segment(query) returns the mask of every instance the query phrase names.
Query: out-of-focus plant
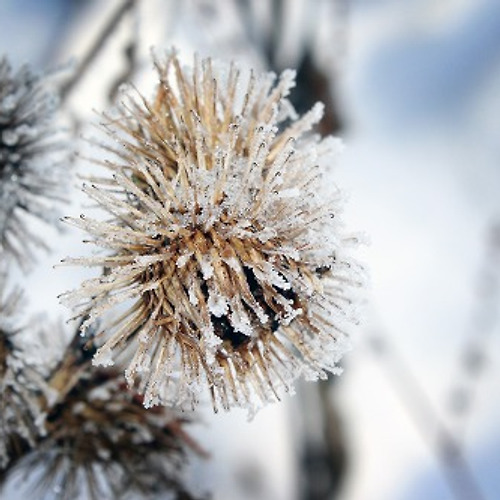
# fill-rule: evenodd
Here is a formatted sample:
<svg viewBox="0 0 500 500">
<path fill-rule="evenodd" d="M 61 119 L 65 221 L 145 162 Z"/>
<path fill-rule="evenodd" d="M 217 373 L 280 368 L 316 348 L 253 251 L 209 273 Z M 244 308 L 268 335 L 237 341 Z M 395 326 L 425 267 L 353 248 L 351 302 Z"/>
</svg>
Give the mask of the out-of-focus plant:
<svg viewBox="0 0 500 500">
<path fill-rule="evenodd" d="M 3 260 L 11 256 L 24 265 L 29 265 L 33 258 L 33 250 L 37 247 L 49 248 L 46 240 L 29 227 L 30 217 L 54 224 L 57 218 L 54 208 L 54 201 L 61 200 L 65 185 L 67 185 L 69 169 L 68 156 L 69 144 L 63 141 L 61 131 L 55 122 L 55 114 L 58 107 L 58 93 L 49 87 L 49 77 L 37 75 L 28 66 L 24 66 L 15 73 L 4 55 L 0 60 L 0 255 Z"/>
</svg>

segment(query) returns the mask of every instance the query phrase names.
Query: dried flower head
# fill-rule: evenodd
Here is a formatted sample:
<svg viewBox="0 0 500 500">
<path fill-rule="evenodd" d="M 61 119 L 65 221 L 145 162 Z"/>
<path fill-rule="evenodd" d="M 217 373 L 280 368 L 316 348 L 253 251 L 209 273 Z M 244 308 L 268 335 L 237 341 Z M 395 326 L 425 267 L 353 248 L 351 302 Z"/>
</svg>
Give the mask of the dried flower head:
<svg viewBox="0 0 500 500">
<path fill-rule="evenodd" d="M 49 383 L 60 395 L 48 412 L 46 423 L 47 436 L 38 443 L 37 448 L 20 463 L 20 470 L 37 472 L 38 478 L 35 488 L 40 498 L 57 493 L 57 498 L 64 500 L 83 498 L 94 500 L 105 498 L 122 499 L 134 494 L 149 495 L 161 493 L 169 498 L 187 500 L 192 498 L 183 485 L 181 473 L 187 446 L 199 450 L 183 428 L 184 422 L 178 419 L 174 413 L 164 408 L 157 408 L 153 411 L 144 409 L 141 399 L 128 391 L 123 375 L 108 369 L 92 370 L 88 360 L 74 349 L 78 345 L 74 342 L 53 374 Z"/>
<path fill-rule="evenodd" d="M 63 294 L 63 300 L 87 317 L 82 330 L 105 315 L 104 342 L 94 358 L 96 364 L 109 365 L 130 346 L 133 354 L 125 373 L 129 384 L 137 383 L 147 406 L 161 404 L 194 407 L 201 393 L 210 393 L 215 410 L 235 406 L 251 408 L 275 399 L 301 374 L 312 380 L 338 370 L 337 363 L 346 349 L 347 329 L 353 320 L 353 295 L 360 282 L 360 271 L 350 252 L 355 239 L 343 233 L 339 219 L 342 199 L 335 185 L 326 186 L 325 172 L 339 149 L 338 141 L 310 133 L 323 114 L 320 103 L 299 119 L 286 98 L 294 84 L 294 72 L 285 70 L 277 82 L 274 75 L 245 74 L 233 65 L 216 67 L 210 59 L 195 61 L 193 70 L 183 69 L 172 52 L 164 64 L 156 64 L 160 82 L 152 102 L 129 92 L 115 119 L 108 116 L 105 128 L 123 147 L 105 147 L 116 153 L 115 160 L 105 163 L 113 178 L 95 178 L 83 190 L 113 217 L 105 222 L 84 216 L 67 220 L 91 234 L 96 244 L 110 250 L 108 255 L 66 260 L 70 263 L 104 267 L 103 276 L 85 281 L 79 290 Z"/>
<path fill-rule="evenodd" d="M 58 137 L 59 131 L 54 125 L 54 115 L 57 108 L 58 100 L 54 92 L 48 90 L 46 79 L 34 74 L 26 65 L 14 73 L 6 58 L 0 58 L 0 256 L 13 255 L 21 263 L 31 256 L 31 250 L 37 246 L 46 247 L 45 242 L 28 228 L 28 215 L 52 223 L 55 218 L 52 212 L 51 202 L 60 197 L 61 173 L 58 163 L 62 158 L 55 158 L 54 153 L 62 151 L 62 145 Z"/>
<path fill-rule="evenodd" d="M 22 352 L 16 344 L 16 338 L 20 330 L 15 324 L 21 295 L 15 291 L 7 294 L 5 290 L 5 276 L 3 272 L 0 276 L 0 471 L 14 463 L 25 453 L 34 446 L 39 437 L 44 434 L 44 414 L 42 410 L 43 385 L 39 376 L 34 368 L 25 363 Z"/>
</svg>

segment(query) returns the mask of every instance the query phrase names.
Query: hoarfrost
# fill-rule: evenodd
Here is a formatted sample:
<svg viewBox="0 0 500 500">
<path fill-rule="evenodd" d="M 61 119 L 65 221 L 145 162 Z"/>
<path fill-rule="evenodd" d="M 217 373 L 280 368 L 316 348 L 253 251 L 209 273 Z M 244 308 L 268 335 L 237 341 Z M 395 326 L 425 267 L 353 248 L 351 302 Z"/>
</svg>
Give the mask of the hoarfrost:
<svg viewBox="0 0 500 500">
<path fill-rule="evenodd" d="M 203 255 L 200 260 L 200 265 L 201 271 L 203 275 L 204 280 L 208 280 L 213 277 L 214 272 L 210 259 L 207 255 Z"/>
<path fill-rule="evenodd" d="M 215 317 L 220 317 L 226 314 L 228 309 L 228 303 L 226 298 L 221 295 L 216 291 L 211 290 L 207 304 L 210 311 Z"/>
<path fill-rule="evenodd" d="M 193 306 L 197 306 L 199 302 L 195 292 L 194 286 L 195 285 L 191 284 L 188 289 L 188 297 L 190 302 Z"/>
<path fill-rule="evenodd" d="M 113 352 L 108 346 L 104 346 L 97 350 L 93 360 L 93 364 L 97 366 L 101 366 L 105 367 L 114 365 Z"/>
<path fill-rule="evenodd" d="M 189 252 L 184 254 L 177 258 L 176 265 L 178 268 L 181 268 L 185 266 L 193 254 L 192 252 Z"/>
<path fill-rule="evenodd" d="M 248 316 L 241 308 L 233 309 L 230 315 L 231 324 L 236 332 L 239 332 L 250 337 L 253 335 L 254 331 L 251 325 L 250 320 Z"/>
</svg>

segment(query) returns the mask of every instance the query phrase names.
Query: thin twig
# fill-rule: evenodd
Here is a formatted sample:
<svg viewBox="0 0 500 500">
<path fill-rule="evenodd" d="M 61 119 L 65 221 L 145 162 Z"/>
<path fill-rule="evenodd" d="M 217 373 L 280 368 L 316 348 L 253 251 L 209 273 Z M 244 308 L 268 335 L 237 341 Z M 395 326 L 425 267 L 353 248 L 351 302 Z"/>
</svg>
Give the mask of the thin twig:
<svg viewBox="0 0 500 500">
<path fill-rule="evenodd" d="M 477 299 L 469 321 L 466 327 L 467 341 L 463 348 L 457 375 L 453 377 L 454 385 L 451 391 L 451 406 L 455 419 L 455 433 L 463 443 L 465 434 L 466 420 L 471 413 L 475 395 L 481 377 L 487 368 L 488 354 L 488 341 L 498 324 L 500 312 L 498 308 L 498 301 L 500 293 L 500 221 L 494 221 L 489 229 L 487 244 L 485 253 L 477 281 Z"/>
<path fill-rule="evenodd" d="M 471 468 L 464 456 L 459 443 L 447 426 L 435 413 L 425 392 L 406 364 L 400 359 L 394 349 L 390 349 L 382 334 L 378 333 L 371 335 L 372 348 L 382 359 L 382 364 L 386 368 L 389 379 L 401 400 L 405 405 L 417 429 L 435 452 L 445 478 L 454 497 L 458 500 L 484 500 L 485 498 Z M 435 429 L 435 440 L 428 430 Z"/>
<path fill-rule="evenodd" d="M 264 49 L 264 52 L 268 62 L 269 67 L 274 70 L 274 69 L 278 68 L 278 63 L 277 59 L 278 51 L 282 42 L 284 26 L 286 12 L 284 8 L 283 0 L 273 0 L 271 7 L 271 20 L 272 26 L 267 39 L 267 43 Z"/>
<path fill-rule="evenodd" d="M 87 53 L 83 58 L 79 66 L 71 78 L 62 86 L 61 93 L 61 99 L 65 100 L 77 84 L 82 78 L 90 66 L 101 50 L 108 38 L 112 35 L 126 13 L 134 7 L 136 0 L 124 0 L 123 2 L 114 13 L 97 38 Z"/>
<path fill-rule="evenodd" d="M 263 44 L 260 38 L 257 34 L 255 29 L 257 24 L 249 2 L 249 0 L 235 0 L 234 4 L 238 13 L 240 19 L 249 45 L 252 46 L 259 47 Z"/>
</svg>

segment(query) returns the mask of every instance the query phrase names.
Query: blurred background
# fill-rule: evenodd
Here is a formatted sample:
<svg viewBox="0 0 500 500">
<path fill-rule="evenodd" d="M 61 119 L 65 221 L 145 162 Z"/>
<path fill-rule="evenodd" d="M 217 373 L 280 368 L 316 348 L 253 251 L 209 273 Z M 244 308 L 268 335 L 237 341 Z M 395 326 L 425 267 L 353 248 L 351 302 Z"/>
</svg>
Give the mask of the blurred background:
<svg viewBox="0 0 500 500">
<path fill-rule="evenodd" d="M 291 100 L 301 113 L 320 99 L 328 106 L 320 131 L 342 137 L 347 146 L 336 178 L 349 197 L 344 216 L 350 229 L 365 232 L 370 242 L 359 253 L 371 276 L 362 322 L 353 339 L 353 349 L 345 359 L 343 375 L 323 384 L 301 384 L 295 396 L 261 411 L 249 424 L 243 411 L 212 417 L 210 408 L 202 410 L 193 432 L 213 458 L 192 461 L 189 481 L 201 491 L 211 491 L 215 500 L 263 500 L 494 500 L 500 498 L 500 293 L 500 2 L 494 0 L 217 0 L 0 0 L 0 53 L 6 53 L 16 67 L 25 62 L 44 72 L 63 66 L 64 113 L 67 124 L 78 135 L 89 132 L 88 121 L 99 121 L 93 111 L 109 108 L 122 82 L 133 81 L 147 97 L 155 86 L 149 49 L 160 51 L 175 45 L 188 64 L 194 52 L 278 72 L 288 67 L 298 69 L 297 88 Z M 81 233 L 68 230 L 53 243 L 54 250 L 28 276 L 18 275 L 21 286 L 28 289 L 30 310 L 66 320 L 71 314 L 59 305 L 55 296 L 80 284 L 84 270 L 53 269 L 54 263 L 68 254 L 79 255 Z M 71 214 L 81 201 L 76 186 Z"/>
</svg>

